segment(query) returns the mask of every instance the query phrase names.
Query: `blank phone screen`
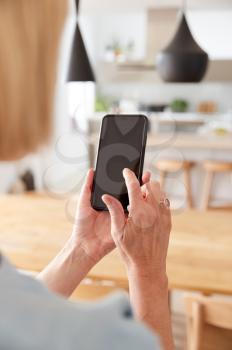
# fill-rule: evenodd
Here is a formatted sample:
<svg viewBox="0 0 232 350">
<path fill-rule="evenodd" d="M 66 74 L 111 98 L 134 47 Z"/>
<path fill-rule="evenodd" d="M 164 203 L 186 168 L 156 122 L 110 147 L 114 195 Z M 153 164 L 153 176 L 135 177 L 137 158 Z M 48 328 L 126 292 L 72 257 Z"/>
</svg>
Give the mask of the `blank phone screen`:
<svg viewBox="0 0 232 350">
<path fill-rule="evenodd" d="M 147 132 L 147 118 L 142 115 L 109 115 L 104 118 L 102 124 L 99 146 L 92 197 L 92 205 L 95 209 L 102 210 L 107 210 L 101 198 L 103 194 L 109 194 L 119 199 L 125 210 L 129 204 L 127 191 L 122 172 L 125 167 L 133 170 L 140 181 L 142 176 L 144 155 Z"/>
</svg>

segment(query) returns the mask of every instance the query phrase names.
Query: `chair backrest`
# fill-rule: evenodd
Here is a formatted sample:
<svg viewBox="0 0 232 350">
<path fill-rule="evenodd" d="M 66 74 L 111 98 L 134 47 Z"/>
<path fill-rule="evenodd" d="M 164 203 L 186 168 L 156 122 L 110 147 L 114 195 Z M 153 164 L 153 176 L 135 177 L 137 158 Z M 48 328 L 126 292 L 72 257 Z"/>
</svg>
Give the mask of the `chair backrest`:
<svg viewBox="0 0 232 350">
<path fill-rule="evenodd" d="M 188 338 L 188 349 L 195 350 L 212 350 L 216 349 L 225 350 L 232 350 L 232 301 L 217 297 L 206 297 L 193 295 L 189 295 L 185 297 L 186 312 L 187 314 Z"/>
</svg>

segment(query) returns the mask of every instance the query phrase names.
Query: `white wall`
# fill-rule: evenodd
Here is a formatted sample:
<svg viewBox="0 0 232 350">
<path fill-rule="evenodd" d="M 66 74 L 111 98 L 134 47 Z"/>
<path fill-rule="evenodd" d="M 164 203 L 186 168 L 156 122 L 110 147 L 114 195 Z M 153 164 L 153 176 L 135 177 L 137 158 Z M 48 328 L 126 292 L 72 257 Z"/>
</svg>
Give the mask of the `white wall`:
<svg viewBox="0 0 232 350">
<path fill-rule="evenodd" d="M 133 10 L 129 13 L 125 13 L 123 11 L 115 13 L 111 12 L 110 13 L 106 12 L 100 14 L 91 13 L 84 15 L 80 15 L 80 23 L 84 39 L 85 39 L 86 45 L 94 65 L 98 61 L 103 59 L 104 48 L 115 39 L 120 41 L 120 42 L 124 47 L 131 40 L 135 42 L 135 46 L 134 55 L 136 59 L 141 59 L 145 57 L 146 41 L 146 11 L 133 12 Z"/>
<path fill-rule="evenodd" d="M 147 24 L 146 9 L 134 11 L 133 7 L 131 12 L 115 12 L 110 11 L 101 13 L 89 12 L 80 16 L 80 21 L 83 34 L 93 63 L 96 64 L 96 61 L 101 60 L 104 51 L 104 47 L 115 38 L 121 39 L 122 43 L 127 43 L 131 38 L 136 42 L 135 55 L 138 59 L 142 58 L 146 58 L 146 40 Z M 194 36 L 199 43 L 208 53 L 211 59 L 232 59 L 232 10 L 211 10 L 210 8 L 206 10 L 187 10 L 187 16 L 190 27 Z"/>
<path fill-rule="evenodd" d="M 232 10 L 224 11 L 218 11 L 206 10 L 204 11 L 188 11 L 187 16 L 191 30 L 198 42 L 208 53 L 211 59 L 232 59 Z"/>
</svg>

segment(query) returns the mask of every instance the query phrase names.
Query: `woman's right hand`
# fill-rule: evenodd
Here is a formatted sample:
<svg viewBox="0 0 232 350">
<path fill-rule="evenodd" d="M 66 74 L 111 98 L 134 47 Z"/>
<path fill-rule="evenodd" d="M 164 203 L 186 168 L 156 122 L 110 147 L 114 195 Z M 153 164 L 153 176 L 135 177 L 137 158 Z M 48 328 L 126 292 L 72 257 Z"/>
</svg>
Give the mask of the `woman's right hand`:
<svg viewBox="0 0 232 350">
<path fill-rule="evenodd" d="M 174 350 L 171 326 L 171 322 L 168 298 L 168 282 L 166 272 L 166 259 L 170 233 L 171 229 L 171 217 L 169 205 L 169 201 L 165 200 L 165 196 L 158 183 L 150 181 L 141 187 L 134 173 L 128 169 L 124 169 L 123 173 L 128 191 L 129 199 L 129 217 L 126 216 L 120 202 L 107 194 L 102 197 L 109 210 L 111 219 L 111 234 L 116 245 L 120 252 L 127 269 L 129 283 L 130 299 L 134 312 L 138 320 L 145 322 L 149 327 L 159 334 L 164 350 Z"/>
<path fill-rule="evenodd" d="M 124 169 L 123 173 L 128 191 L 129 199 L 129 214 L 126 218 L 121 203 L 113 197 L 108 195 L 103 195 L 103 200 L 108 208 L 111 218 L 111 233 L 115 243 L 119 250 L 128 271 L 132 271 L 135 269 L 146 275 L 150 275 L 165 279 L 166 275 L 166 259 L 171 227 L 171 219 L 170 208 L 164 205 L 160 205 L 165 196 L 157 182 L 150 181 L 145 185 L 141 187 L 134 173 L 128 169 Z"/>
</svg>

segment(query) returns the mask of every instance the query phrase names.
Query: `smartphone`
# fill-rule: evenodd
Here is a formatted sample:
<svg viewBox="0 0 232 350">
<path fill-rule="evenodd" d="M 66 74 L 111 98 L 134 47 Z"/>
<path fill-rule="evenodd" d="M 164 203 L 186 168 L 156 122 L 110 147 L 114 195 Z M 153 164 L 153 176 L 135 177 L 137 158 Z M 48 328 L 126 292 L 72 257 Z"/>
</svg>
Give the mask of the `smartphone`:
<svg viewBox="0 0 232 350">
<path fill-rule="evenodd" d="M 123 115 L 107 115 L 103 118 L 102 122 L 95 173 L 92 191 L 91 203 L 93 208 L 100 211 L 106 211 L 107 208 L 102 200 L 102 194 L 109 194 L 115 197 L 121 202 L 126 213 L 129 202 L 127 190 L 122 173 L 124 168 L 129 168 L 134 172 L 141 184 L 142 178 L 143 168 L 147 135 L 148 121 L 147 117 L 143 115 Z"/>
</svg>

